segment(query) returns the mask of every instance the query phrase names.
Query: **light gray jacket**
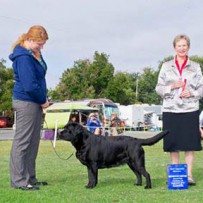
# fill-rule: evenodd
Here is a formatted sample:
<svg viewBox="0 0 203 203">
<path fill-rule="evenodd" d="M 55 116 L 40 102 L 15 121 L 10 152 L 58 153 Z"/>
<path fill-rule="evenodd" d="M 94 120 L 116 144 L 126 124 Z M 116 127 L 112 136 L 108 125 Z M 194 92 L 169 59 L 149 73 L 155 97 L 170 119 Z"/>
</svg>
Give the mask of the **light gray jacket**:
<svg viewBox="0 0 203 203">
<path fill-rule="evenodd" d="M 160 71 L 158 79 L 158 82 L 156 86 L 156 90 L 157 94 L 161 96 L 163 99 L 163 112 L 172 112 L 177 113 L 190 112 L 195 111 L 199 109 L 199 100 L 203 95 L 203 79 L 201 69 L 199 64 L 188 59 L 187 63 L 182 73 L 182 80 L 186 78 L 186 84 L 185 89 L 190 91 L 191 92 L 193 96 L 188 98 L 180 98 L 179 93 L 180 90 L 178 89 L 171 90 L 171 84 L 176 81 L 180 80 L 180 74 L 175 64 L 175 61 L 173 60 L 163 63 L 163 64 Z"/>
</svg>

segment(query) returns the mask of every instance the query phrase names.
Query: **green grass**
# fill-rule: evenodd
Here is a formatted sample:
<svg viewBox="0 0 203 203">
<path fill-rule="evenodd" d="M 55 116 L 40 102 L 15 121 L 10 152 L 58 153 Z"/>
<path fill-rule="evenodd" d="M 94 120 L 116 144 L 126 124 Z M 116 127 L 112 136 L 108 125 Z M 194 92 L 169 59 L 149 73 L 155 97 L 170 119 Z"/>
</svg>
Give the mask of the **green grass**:
<svg viewBox="0 0 203 203">
<path fill-rule="evenodd" d="M 60 160 L 53 150 L 51 142 L 42 140 L 40 144 L 40 148 L 37 161 L 37 171 L 39 180 L 44 181 L 48 181 L 49 185 L 47 186 L 41 186 L 39 191 L 23 191 L 10 188 L 9 163 L 10 150 L 12 142 L 10 141 L 0 141 L 0 202 L 4 203 L 8 202 L 17 203 L 31 202 L 36 203 L 71 203 L 80 202 L 89 203 L 93 202 L 110 203 L 124 202 L 129 203 L 139 203 L 146 202 L 154 203 L 189 202 L 197 203 L 202 202 L 203 175 L 202 152 L 197 152 L 194 169 L 194 177 L 197 181 L 197 185 L 189 188 L 188 190 L 181 190 L 177 191 L 168 190 L 166 182 L 167 178 L 166 167 L 170 162 L 169 155 L 163 152 L 162 147 L 162 142 L 150 147 L 145 147 L 146 163 L 146 167 L 151 176 L 153 189 L 144 190 L 145 180 L 143 177 L 143 186 L 139 187 L 133 185 L 135 181 L 134 175 L 127 166 L 122 166 L 115 168 L 99 170 L 99 182 L 96 188 L 92 189 L 87 189 L 84 187 L 87 183 L 87 169 L 76 159 L 74 154 L 69 160 Z M 62 141 L 58 141 L 56 147 L 57 153 L 63 158 L 68 157 L 74 150 L 70 143 Z M 182 154 L 181 158 L 184 162 Z"/>
</svg>

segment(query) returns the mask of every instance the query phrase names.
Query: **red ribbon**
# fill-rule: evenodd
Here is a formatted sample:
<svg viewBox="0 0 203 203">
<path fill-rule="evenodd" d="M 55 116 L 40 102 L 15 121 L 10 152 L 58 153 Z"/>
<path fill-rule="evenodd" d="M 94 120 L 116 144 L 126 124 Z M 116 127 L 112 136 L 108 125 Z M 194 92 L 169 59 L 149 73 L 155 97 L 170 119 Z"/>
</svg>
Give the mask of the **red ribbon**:
<svg viewBox="0 0 203 203">
<path fill-rule="evenodd" d="M 184 68 L 185 67 L 188 60 L 188 56 L 187 55 L 181 67 L 179 65 L 177 58 L 177 56 L 175 56 L 175 63 L 177 67 L 180 74 L 180 76 L 182 76 L 182 72 Z"/>
</svg>

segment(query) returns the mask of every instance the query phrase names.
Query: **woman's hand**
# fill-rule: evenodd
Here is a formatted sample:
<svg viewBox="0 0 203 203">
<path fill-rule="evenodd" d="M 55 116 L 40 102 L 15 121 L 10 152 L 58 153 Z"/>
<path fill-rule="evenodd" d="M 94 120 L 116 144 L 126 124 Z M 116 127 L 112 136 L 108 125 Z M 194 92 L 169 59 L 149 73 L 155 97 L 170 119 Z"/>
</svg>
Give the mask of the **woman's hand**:
<svg viewBox="0 0 203 203">
<path fill-rule="evenodd" d="M 184 86 L 184 82 L 182 81 L 177 81 L 173 83 L 172 82 L 171 87 L 172 91 L 173 89 L 177 89 L 183 87 Z"/>
<path fill-rule="evenodd" d="M 44 109 L 48 107 L 49 107 L 49 102 L 47 100 L 46 103 L 45 103 L 40 106 Z"/>
<path fill-rule="evenodd" d="M 193 96 L 189 90 L 185 90 L 181 92 L 180 97 L 183 98 L 188 98 Z"/>
</svg>

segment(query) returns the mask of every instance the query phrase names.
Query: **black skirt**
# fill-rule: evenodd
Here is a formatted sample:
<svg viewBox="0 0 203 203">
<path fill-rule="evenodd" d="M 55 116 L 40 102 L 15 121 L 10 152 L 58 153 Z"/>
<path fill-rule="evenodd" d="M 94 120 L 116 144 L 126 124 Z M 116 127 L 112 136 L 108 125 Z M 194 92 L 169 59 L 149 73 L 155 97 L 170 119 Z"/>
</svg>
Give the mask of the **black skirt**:
<svg viewBox="0 0 203 203">
<path fill-rule="evenodd" d="M 199 111 L 195 111 L 195 112 L 182 113 L 178 113 L 164 112 L 163 115 L 163 130 L 169 130 L 169 134 L 167 134 L 164 138 L 164 143 L 163 148 L 165 152 L 169 152 L 188 151 L 198 151 L 202 150 L 199 126 Z"/>
</svg>

